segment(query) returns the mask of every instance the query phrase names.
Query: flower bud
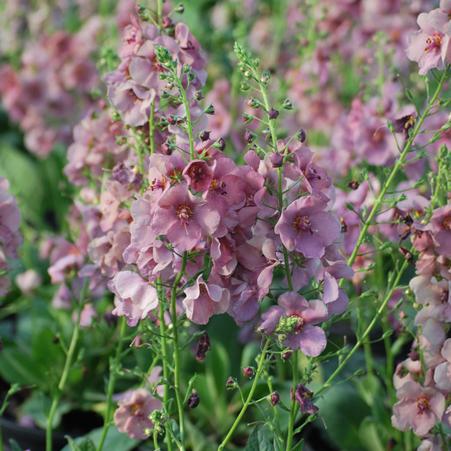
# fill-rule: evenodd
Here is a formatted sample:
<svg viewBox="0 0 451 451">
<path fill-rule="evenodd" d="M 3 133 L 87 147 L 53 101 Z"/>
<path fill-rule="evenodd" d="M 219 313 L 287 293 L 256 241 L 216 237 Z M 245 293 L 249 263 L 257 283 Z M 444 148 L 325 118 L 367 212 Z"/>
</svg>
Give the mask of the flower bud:
<svg viewBox="0 0 451 451">
<path fill-rule="evenodd" d="M 285 110 L 291 110 L 293 109 L 293 105 L 291 101 L 289 99 L 285 99 L 285 100 L 282 105 Z"/>
<path fill-rule="evenodd" d="M 290 359 L 292 355 L 292 351 L 291 350 L 287 350 L 283 352 L 282 352 L 281 356 L 284 361 L 286 361 Z"/>
<path fill-rule="evenodd" d="M 220 151 L 224 151 L 225 147 L 225 141 L 223 138 L 219 138 L 214 145 L 214 147 L 220 150 Z"/>
<path fill-rule="evenodd" d="M 297 133 L 297 137 L 300 142 L 303 143 L 306 141 L 306 133 L 304 129 L 300 129 Z"/>
<path fill-rule="evenodd" d="M 209 336 L 207 332 L 204 332 L 200 337 L 198 342 L 197 344 L 196 355 L 195 357 L 198 362 L 202 362 L 205 360 L 206 354 L 209 351 L 210 347 L 210 343 Z"/>
<path fill-rule="evenodd" d="M 194 389 L 188 399 L 187 404 L 190 409 L 194 409 L 195 408 L 199 405 L 200 401 L 200 398 L 198 394 Z"/>
<path fill-rule="evenodd" d="M 253 368 L 251 367 L 244 367 L 242 371 L 244 377 L 248 379 L 250 379 L 254 377 L 255 372 Z"/>
<path fill-rule="evenodd" d="M 406 249 L 402 247 L 399 247 L 400 254 L 401 253 L 404 257 L 405 259 L 409 261 L 411 260 L 413 256 L 412 256 L 411 252 Z"/>
<path fill-rule="evenodd" d="M 270 394 L 270 402 L 272 406 L 276 406 L 279 402 L 280 400 L 280 396 L 278 392 L 276 391 L 275 391 Z"/>
<path fill-rule="evenodd" d="M 274 168 L 278 168 L 282 166 L 283 164 L 283 155 L 277 152 L 275 152 L 271 154 L 270 159 L 271 163 Z"/>
<path fill-rule="evenodd" d="M 181 3 L 175 8 L 175 12 L 181 14 L 183 14 L 185 9 L 183 4 Z"/>
<path fill-rule="evenodd" d="M 270 120 L 274 120 L 275 119 L 279 116 L 279 112 L 275 109 L 273 108 L 272 107 L 268 113 L 268 116 Z"/>
<path fill-rule="evenodd" d="M 356 190 L 358 189 L 360 185 L 359 182 L 353 180 L 348 183 L 348 187 L 352 190 Z"/>
<path fill-rule="evenodd" d="M 215 110 L 213 105 L 211 104 L 206 108 L 205 113 L 206 114 L 211 115 L 215 114 Z"/>
<path fill-rule="evenodd" d="M 206 130 L 200 133 L 200 137 L 201 141 L 207 141 L 210 137 L 210 131 Z"/>
<path fill-rule="evenodd" d="M 236 388 L 237 386 L 237 384 L 233 377 L 229 376 L 226 382 L 226 389 L 228 390 L 232 390 Z"/>
<path fill-rule="evenodd" d="M 255 134 L 248 130 L 246 130 L 244 134 L 244 138 L 247 143 L 249 144 L 253 142 L 255 138 Z"/>
</svg>

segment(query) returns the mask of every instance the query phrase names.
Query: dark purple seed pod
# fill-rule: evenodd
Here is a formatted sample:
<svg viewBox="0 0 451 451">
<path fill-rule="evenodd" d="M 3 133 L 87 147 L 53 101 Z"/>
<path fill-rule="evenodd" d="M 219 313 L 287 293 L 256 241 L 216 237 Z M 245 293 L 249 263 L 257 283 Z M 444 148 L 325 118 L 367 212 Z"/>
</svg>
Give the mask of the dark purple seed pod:
<svg viewBox="0 0 451 451">
<path fill-rule="evenodd" d="M 302 143 L 304 143 L 306 140 L 306 132 L 302 129 L 300 130 L 299 130 L 297 134 L 298 140 Z"/>
</svg>

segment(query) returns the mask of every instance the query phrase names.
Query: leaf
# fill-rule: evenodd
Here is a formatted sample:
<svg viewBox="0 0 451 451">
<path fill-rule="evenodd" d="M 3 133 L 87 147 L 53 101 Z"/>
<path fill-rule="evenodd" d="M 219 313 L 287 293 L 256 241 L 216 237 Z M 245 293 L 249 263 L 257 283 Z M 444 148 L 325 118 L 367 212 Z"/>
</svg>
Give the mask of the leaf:
<svg viewBox="0 0 451 451">
<path fill-rule="evenodd" d="M 61 451 L 90 451 L 96 449 L 100 441 L 103 429 L 102 428 L 98 428 L 81 437 L 74 439 L 67 437 L 68 443 Z M 125 434 L 120 433 L 115 427 L 110 427 L 107 434 L 104 444 L 103 449 L 110 451 L 131 451 L 139 442 L 131 439 Z M 78 448 L 74 448 L 73 446 L 78 446 Z M 91 448 L 86 446 L 94 446 Z"/>
<path fill-rule="evenodd" d="M 14 439 L 10 439 L 9 443 L 10 449 L 12 451 L 22 451 L 22 449 Z"/>
<path fill-rule="evenodd" d="M 246 446 L 244 451 L 273 451 L 274 449 L 272 435 L 270 431 L 266 425 L 261 425 L 255 427 L 250 435 Z"/>
<path fill-rule="evenodd" d="M 82 440 L 78 443 L 73 440 L 72 438 L 68 437 L 66 437 L 68 441 L 71 451 L 96 451 L 96 447 L 91 439 L 87 438 Z"/>
<path fill-rule="evenodd" d="M 363 420 L 360 426 L 359 431 L 359 436 L 364 447 L 369 451 L 383 451 L 386 449 L 381 442 L 380 434 L 378 430 L 377 425 L 372 418 L 368 417 Z"/>
</svg>

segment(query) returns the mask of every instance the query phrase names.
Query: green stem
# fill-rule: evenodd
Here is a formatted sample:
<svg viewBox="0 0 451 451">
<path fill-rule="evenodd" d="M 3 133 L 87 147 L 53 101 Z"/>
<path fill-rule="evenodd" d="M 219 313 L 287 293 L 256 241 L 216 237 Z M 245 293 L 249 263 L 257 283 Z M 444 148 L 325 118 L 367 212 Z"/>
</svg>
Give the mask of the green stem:
<svg viewBox="0 0 451 451">
<path fill-rule="evenodd" d="M 171 290 L 171 315 L 173 331 L 174 349 L 173 348 L 174 368 L 174 388 L 175 392 L 179 423 L 181 444 L 181 450 L 184 451 L 184 436 L 185 432 L 184 421 L 183 405 L 181 392 L 180 375 L 180 356 L 179 339 L 177 321 L 178 321 L 176 308 L 177 288 L 185 272 L 187 261 L 187 253 L 185 252 L 182 259 L 182 265 L 180 271 L 177 275 Z"/>
<path fill-rule="evenodd" d="M 381 316 L 384 310 L 391 298 L 395 289 L 396 289 L 402 276 L 409 265 L 409 260 L 405 259 L 396 276 L 391 287 L 388 291 L 383 301 L 379 307 L 375 315 L 360 338 L 358 340 L 352 349 L 340 363 L 336 369 L 326 381 L 321 388 L 315 395 L 318 396 L 330 387 L 333 381 L 343 369 L 351 358 L 369 336 L 372 330 Z"/>
<path fill-rule="evenodd" d="M 154 124 L 155 118 L 155 105 L 153 101 L 150 109 L 149 124 L 149 137 L 150 155 L 153 155 L 155 152 L 155 122 Z"/>
<path fill-rule="evenodd" d="M 166 335 L 166 325 L 164 316 L 165 310 L 164 299 L 164 295 L 162 291 L 161 281 L 159 278 L 157 281 L 157 290 L 159 298 L 159 321 L 161 340 L 160 338 L 162 365 L 163 369 L 164 385 L 163 401 L 164 407 L 165 412 L 168 412 L 169 396 L 168 382 L 169 380 L 168 355 Z M 172 443 L 169 431 L 168 430 L 169 425 L 166 425 L 166 439 L 167 447 L 168 451 L 172 451 Z"/>
<path fill-rule="evenodd" d="M 263 102 L 267 115 L 268 121 L 268 125 L 270 132 L 273 149 L 273 151 L 277 151 L 277 135 L 275 129 L 274 123 L 274 119 L 270 118 L 269 114 L 271 107 L 265 85 L 259 81 L 259 85 L 260 90 Z M 260 79 L 260 74 L 254 74 L 258 80 Z"/>
<path fill-rule="evenodd" d="M 423 124 L 438 98 L 447 77 L 448 67 L 443 73 L 435 91 L 424 112 L 419 118 L 402 151 L 399 158 L 398 158 L 374 203 L 372 208 L 361 230 L 355 246 L 352 253 L 347 262 L 350 267 L 353 264 L 358 255 L 359 250 L 365 239 L 369 228 L 374 218 L 378 212 L 385 198 L 385 196 L 399 171 L 402 168 L 416 138 L 420 132 Z"/>
<path fill-rule="evenodd" d="M 264 367 L 265 360 L 270 342 L 269 337 L 265 342 L 259 359 L 255 377 L 248 395 L 239 413 L 231 427 L 228 432 L 226 436 L 218 447 L 218 451 L 222 451 L 225 447 L 232 437 L 235 431 L 239 425 L 251 402 L 253 398 L 259 380 Z"/>
<path fill-rule="evenodd" d="M 293 390 L 291 402 L 291 406 L 287 433 L 286 450 L 291 451 L 294 433 L 294 429 L 295 419 L 297 414 L 298 408 L 295 397 L 294 391 L 298 382 L 298 351 L 294 351 L 293 356 L 292 372 L 293 386 Z"/>
<path fill-rule="evenodd" d="M 116 351 L 114 357 L 110 363 L 110 374 L 107 389 L 107 396 L 106 401 L 107 403 L 102 434 L 96 451 L 102 451 L 112 419 L 113 413 L 113 397 L 117 376 L 117 371 L 120 363 L 123 347 L 123 341 L 126 329 L 126 321 L 124 317 L 120 317 L 120 321 L 118 343 L 117 342 Z"/>
<path fill-rule="evenodd" d="M 53 445 L 52 437 L 53 433 L 53 420 L 61 397 L 66 385 L 70 369 L 72 365 L 75 352 L 79 337 L 80 329 L 81 312 L 87 286 L 87 282 L 85 282 L 81 291 L 80 297 L 80 301 L 78 306 L 76 322 L 73 331 L 69 347 L 66 356 L 66 358 L 62 374 L 58 385 L 53 397 L 47 420 L 46 435 L 46 451 L 52 451 Z"/>
<path fill-rule="evenodd" d="M 178 87 L 182 98 L 182 102 L 184 106 L 186 118 L 186 127 L 188 135 L 190 160 L 195 159 L 194 136 L 193 138 L 193 127 L 191 115 L 190 106 L 186 93 L 185 89 L 181 80 L 177 76 L 178 83 Z"/>
<path fill-rule="evenodd" d="M 160 27 L 161 27 L 162 23 L 163 2 L 163 0 L 157 0 L 157 21 Z"/>
</svg>

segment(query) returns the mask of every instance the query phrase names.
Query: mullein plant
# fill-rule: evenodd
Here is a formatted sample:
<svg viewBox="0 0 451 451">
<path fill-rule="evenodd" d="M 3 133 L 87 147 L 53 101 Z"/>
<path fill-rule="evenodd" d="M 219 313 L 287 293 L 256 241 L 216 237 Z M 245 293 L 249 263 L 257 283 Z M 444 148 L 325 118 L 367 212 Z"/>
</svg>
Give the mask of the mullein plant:
<svg viewBox="0 0 451 451">
<path fill-rule="evenodd" d="M 237 413 L 216 443 L 219 451 L 235 445 L 250 411 L 257 411 L 271 432 L 270 446 L 279 450 L 303 449 L 303 429 L 323 415 L 319 407 L 358 351 L 363 350 L 368 384 L 380 376 L 390 396 L 393 430 L 382 431 L 383 439 L 396 441 L 401 449 L 446 450 L 451 414 L 449 405 L 451 369 L 449 270 L 451 234 L 451 209 L 448 203 L 449 154 L 446 145 L 450 125 L 445 113 L 449 102 L 443 95 L 450 77 L 450 4 L 443 0 L 439 8 L 418 17 L 419 30 L 406 45 L 408 58 L 418 63 L 426 93 L 425 103 L 406 108 L 397 103 L 401 88 L 381 81 L 376 97 L 356 97 L 339 124 L 342 132 L 332 137 L 330 150 L 321 156 L 307 146 L 308 131 L 292 126 L 310 111 L 296 111 L 297 100 L 278 95 L 276 77 L 241 43 L 234 44 L 241 92 L 239 124 L 234 125 L 223 93 L 219 109 L 215 97 L 204 92 L 207 81 L 207 55 L 186 24 L 173 21 L 174 13 L 183 13 L 183 4 L 173 8 L 160 0 L 152 7 L 126 4 L 119 50 L 106 65 L 111 71 L 104 76 L 107 98 L 93 102 L 84 118 L 74 129 L 65 174 L 78 191 L 69 213 L 70 237 L 51 238 L 42 244 L 42 255 L 48 258 L 50 279 L 58 288 L 52 302 L 55 308 L 73 308 L 75 324 L 60 379 L 53 393 L 47 421 L 47 451 L 51 451 L 54 419 L 75 360 L 81 332 L 98 314 L 95 301 L 110 291 L 114 296 L 113 315 L 119 318 L 110 362 L 103 413 L 104 423 L 96 449 L 105 449 L 109 430 L 114 426 L 132 439 L 149 441 L 155 449 L 184 450 L 192 447 L 188 430 L 200 402 L 195 375 L 185 373 L 181 360 L 192 345 L 199 363 L 214 345 L 205 330 L 214 315 L 227 314 L 261 346 L 253 366 L 242 368 L 247 390 L 231 377 L 223 387 L 240 393 Z M 7 258 L 19 242 L 17 210 L 2 181 L 4 189 L 0 233 Z M 407 359 L 397 364 L 399 349 L 391 340 L 392 326 L 409 334 L 412 347 Z M 356 337 L 348 347 L 344 337 L 329 339 L 336 322 L 352 318 Z M 152 356 L 145 370 L 129 367 L 129 350 L 135 347 L 148 347 Z M 325 21 L 320 13 L 320 25 L 327 30 L 317 45 L 341 46 L 335 20 Z M 380 369 L 370 342 L 380 326 L 386 354 L 385 368 Z M 288 393 L 276 391 L 281 367 L 290 369 Z M 118 379 L 125 375 L 137 382 L 120 394 Z M 244 126 L 241 138 L 227 141 L 225 135 Z M 344 2 L 352 17 L 360 15 L 353 2 Z M 18 80 L 8 71 L 0 87 Z M 29 147 L 35 152 L 48 153 L 50 146 Z M 333 370 L 321 381 L 324 362 Z M 9 99 L 17 89 L 4 89 L 4 95 Z M 317 65 L 320 75 L 327 78 L 325 66 Z M 414 318 L 405 313 L 412 307 L 417 311 Z M 309 2 L 310 7 L 319 8 L 322 2 Z M 287 92 L 295 95 L 296 81 Z M 218 115 L 228 116 L 226 127 Z M 408 281 L 415 266 L 416 276 Z"/>
</svg>

